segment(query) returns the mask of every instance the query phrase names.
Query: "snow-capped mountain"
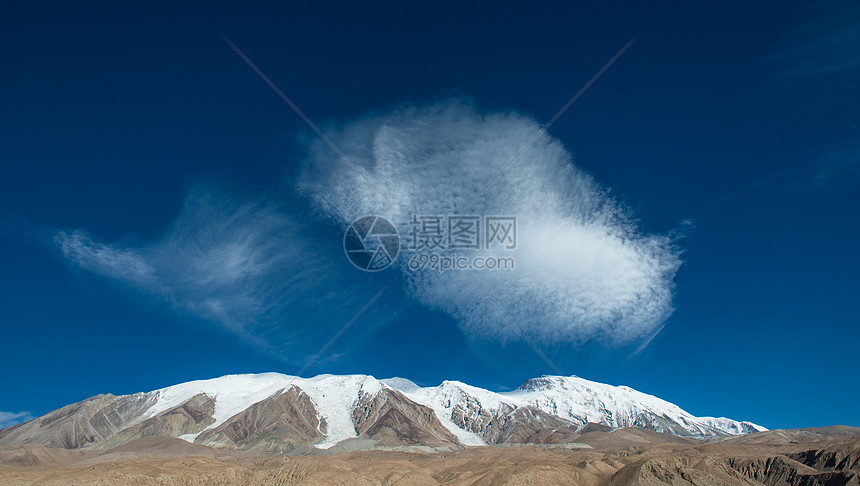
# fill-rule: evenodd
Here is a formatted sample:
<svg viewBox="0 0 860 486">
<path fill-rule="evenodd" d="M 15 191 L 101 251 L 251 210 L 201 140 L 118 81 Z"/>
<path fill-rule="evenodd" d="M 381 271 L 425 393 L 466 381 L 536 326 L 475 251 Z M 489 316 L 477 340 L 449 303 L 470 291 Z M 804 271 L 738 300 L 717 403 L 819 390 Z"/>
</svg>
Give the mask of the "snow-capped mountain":
<svg viewBox="0 0 860 486">
<path fill-rule="evenodd" d="M 32 443 L 65 448 L 108 448 L 150 435 L 166 435 L 209 446 L 280 453 L 308 447 L 327 449 L 336 445 L 417 446 L 441 448 L 510 443 L 571 442 L 589 422 L 616 428 L 637 427 L 684 437 L 708 438 L 767 430 L 754 424 L 722 418 L 695 417 L 671 403 L 626 387 L 616 387 L 574 377 L 546 376 L 530 380 L 514 391 L 496 393 L 451 380 L 434 387 L 420 387 L 405 378 L 379 380 L 365 375 L 322 375 L 308 379 L 272 373 L 225 376 L 208 380 L 189 382 L 149 392 L 123 396 L 101 395 L 62 408 L 35 420 L 0 431 L 0 443 Z"/>
<path fill-rule="evenodd" d="M 445 419 L 456 427 L 451 429 L 465 445 L 477 445 L 489 439 L 481 433 L 486 425 L 498 424 L 500 417 L 529 412 L 536 422 L 533 426 L 551 426 L 560 419 L 570 425 L 580 427 L 592 422 L 613 427 L 638 427 L 684 437 L 703 438 L 751 433 L 767 430 L 763 427 L 747 422 L 740 422 L 726 418 L 696 417 L 673 404 L 624 386 L 618 387 L 590 381 L 577 377 L 545 376 L 528 380 L 515 391 L 496 393 L 455 381 L 447 381 L 436 387 L 421 388 L 402 379 L 396 381 L 382 380 L 388 385 L 398 389 L 415 402 L 428 406 L 448 425 Z M 506 442 L 504 436 L 492 442 Z M 521 428 L 527 424 L 517 423 Z"/>
</svg>

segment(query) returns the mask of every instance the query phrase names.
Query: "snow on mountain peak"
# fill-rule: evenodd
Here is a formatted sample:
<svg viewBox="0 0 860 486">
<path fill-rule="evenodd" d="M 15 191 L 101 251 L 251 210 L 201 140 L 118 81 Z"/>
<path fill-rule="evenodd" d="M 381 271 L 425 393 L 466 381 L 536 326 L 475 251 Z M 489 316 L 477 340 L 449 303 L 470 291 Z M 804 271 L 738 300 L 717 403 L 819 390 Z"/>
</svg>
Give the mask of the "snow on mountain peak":
<svg viewBox="0 0 860 486">
<path fill-rule="evenodd" d="M 403 392 L 411 392 L 420 389 L 418 385 L 411 381 L 407 379 L 398 377 L 391 377 L 393 378 L 384 379 L 380 380 L 383 384 L 393 389 Z"/>
<path fill-rule="evenodd" d="M 316 407 L 319 414 L 326 422 L 325 438 L 318 446 L 326 449 L 340 441 L 357 435 L 352 420 L 353 405 L 364 395 L 374 396 L 382 390 L 383 384 L 372 376 L 362 375 L 335 375 L 325 374 L 306 379 L 277 373 L 252 374 L 228 375 L 208 380 L 198 380 L 168 387 L 152 392 L 156 398 L 154 405 L 148 409 L 141 421 L 180 405 L 198 394 L 205 394 L 215 401 L 214 422 L 201 432 L 215 428 L 252 405 L 280 393 L 285 393 L 294 386 L 306 393 Z"/>
<path fill-rule="evenodd" d="M 404 378 L 377 379 L 367 375 L 319 375 L 312 378 L 302 378 L 276 373 L 230 375 L 208 380 L 193 381 L 150 392 L 155 401 L 140 421 L 180 405 L 196 395 L 204 393 L 215 401 L 214 422 L 206 428 L 214 428 L 256 403 L 295 387 L 305 393 L 314 405 L 320 418 L 325 420 L 324 438 L 316 445 L 321 448 L 328 448 L 347 438 L 357 437 L 353 416 L 354 409 L 361 398 L 374 396 L 386 388 L 398 391 L 414 402 L 432 409 L 441 423 L 464 445 L 484 445 L 486 441 L 473 431 L 463 428 L 463 422 L 504 415 L 529 407 L 560 418 L 578 427 L 593 422 L 615 427 L 637 426 L 674 434 L 695 437 L 742 434 L 766 429 L 754 424 L 722 418 L 696 417 L 673 404 L 625 386 L 614 386 L 590 381 L 574 376 L 544 376 L 527 380 L 516 390 L 497 393 L 456 381 L 445 381 L 434 387 L 421 387 Z"/>
</svg>

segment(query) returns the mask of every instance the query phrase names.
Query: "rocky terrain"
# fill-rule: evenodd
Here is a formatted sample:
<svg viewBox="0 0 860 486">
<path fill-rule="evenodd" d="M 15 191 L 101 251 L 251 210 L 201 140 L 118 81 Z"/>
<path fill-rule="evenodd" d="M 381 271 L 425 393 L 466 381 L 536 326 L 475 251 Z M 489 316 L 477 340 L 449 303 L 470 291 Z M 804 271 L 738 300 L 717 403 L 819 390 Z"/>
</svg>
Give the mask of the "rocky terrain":
<svg viewBox="0 0 860 486">
<path fill-rule="evenodd" d="M 860 485 L 860 429 L 848 427 L 763 432 L 737 437 L 703 440 L 684 438 L 638 428 L 613 429 L 591 424 L 588 431 L 568 438 L 578 441 L 564 444 L 536 445 L 478 446 L 443 452 L 380 450 L 341 451 L 316 449 L 288 455 L 255 453 L 199 445 L 172 437 L 155 435 L 138 439 L 110 449 L 66 449 L 32 444 L 0 445 L 0 484 L 37 484 L 41 485 L 94 484 L 185 485 L 222 484 L 265 485 L 360 484 L 373 485 L 571 484 L 593 486 L 650 485 L 766 485 L 805 486 Z M 370 416 L 390 413 L 379 409 Z"/>
</svg>

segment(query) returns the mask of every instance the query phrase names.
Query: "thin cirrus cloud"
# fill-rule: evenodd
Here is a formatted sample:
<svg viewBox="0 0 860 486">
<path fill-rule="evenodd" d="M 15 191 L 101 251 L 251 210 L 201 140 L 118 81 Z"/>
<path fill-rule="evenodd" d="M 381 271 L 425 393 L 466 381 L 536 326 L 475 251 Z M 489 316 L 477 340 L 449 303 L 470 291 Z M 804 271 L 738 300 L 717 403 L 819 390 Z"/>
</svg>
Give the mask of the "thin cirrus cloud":
<svg viewBox="0 0 860 486">
<path fill-rule="evenodd" d="M 783 65 L 783 73 L 789 80 L 802 83 L 814 83 L 814 88 L 827 102 L 821 107 L 827 110 L 826 118 L 833 118 L 833 106 L 845 107 L 849 113 L 857 113 L 860 102 L 860 29 L 860 6 L 855 2 L 832 1 L 806 7 L 807 20 L 792 32 L 792 41 L 773 59 Z M 805 176 L 802 187 L 814 190 L 830 189 L 834 185 L 843 183 L 846 177 L 855 178 L 860 172 L 860 144 L 858 134 L 858 117 L 852 116 L 844 128 L 848 128 L 847 132 L 841 127 L 832 131 L 837 137 L 822 148 L 820 157 L 811 163 L 811 168 L 802 167 Z"/>
<path fill-rule="evenodd" d="M 32 420 L 34 417 L 31 413 L 27 412 L 10 412 L 0 411 L 0 429 L 13 426 L 18 424 Z"/>
<path fill-rule="evenodd" d="M 805 14 L 809 20 L 790 32 L 794 40 L 775 59 L 786 63 L 785 74 L 791 76 L 809 76 L 813 75 L 832 76 L 856 74 L 860 69 L 860 7 L 854 2 L 835 2 L 831 1 L 808 6 Z"/>
<path fill-rule="evenodd" d="M 404 293 L 389 292 L 366 320 L 377 326 L 393 321 L 412 301 L 446 313 L 458 322 L 463 332 L 476 339 L 504 340 L 513 337 L 511 329 L 478 294 L 478 290 L 533 339 L 543 342 L 576 344 L 596 339 L 613 346 L 651 337 L 672 313 L 673 278 L 682 261 L 674 237 L 643 233 L 631 212 L 609 196 L 609 191 L 574 166 L 571 155 L 560 142 L 545 133 L 476 200 L 475 196 L 540 128 L 536 121 L 516 113 L 480 113 L 468 102 L 453 100 L 422 107 L 404 107 L 330 128 L 329 136 L 363 174 L 353 171 L 323 142 L 311 142 L 294 180 L 295 196 L 287 205 L 267 196 L 247 201 L 203 185 L 190 192 L 182 212 L 159 240 L 137 246 L 103 243 L 83 230 L 64 230 L 55 234 L 55 242 L 69 262 L 80 268 L 126 284 L 166 301 L 177 309 L 220 324 L 277 355 L 289 354 L 296 345 L 324 341 L 371 299 L 384 281 L 396 282 Z M 473 255 L 515 257 L 515 269 L 503 271 L 415 271 L 408 268 L 408 221 L 413 214 L 508 215 L 518 217 L 518 247 L 514 250 L 494 248 Z M 385 217 L 401 230 L 403 252 L 391 269 L 374 276 L 354 269 L 342 253 L 342 233 L 354 219 L 371 214 Z"/>
<path fill-rule="evenodd" d="M 834 117 L 834 108 L 845 109 L 847 113 L 859 113 L 857 106 L 860 102 L 860 16 L 860 6 L 856 2 L 831 1 L 801 5 L 801 17 L 806 19 L 788 32 L 783 46 L 767 59 L 767 63 L 779 73 L 780 80 L 800 90 L 800 101 L 818 112 L 820 120 L 840 120 L 843 114 Z M 855 178 L 860 174 L 860 147 L 857 118 L 853 116 L 854 122 L 826 130 L 832 138 L 820 147 L 816 157 L 753 181 L 719 198 L 715 205 L 744 195 L 755 194 L 761 187 L 773 187 L 794 192 L 827 191 L 839 186 L 853 186 Z M 807 96 L 812 89 L 818 96 Z M 817 117 L 808 115 L 812 120 Z"/>
<path fill-rule="evenodd" d="M 350 263 L 343 261 L 338 242 L 315 233 L 318 229 L 283 206 L 262 198 L 240 200 L 213 186 L 198 186 L 190 191 L 180 214 L 157 241 L 136 245 L 102 243 L 84 230 L 63 230 L 55 234 L 54 241 L 67 261 L 79 268 L 122 283 L 167 303 L 176 310 L 219 324 L 276 357 L 307 359 L 306 353 L 295 355 L 297 344 L 318 343 L 329 337 L 330 326 L 341 325 L 376 291 L 366 280 L 345 272 Z M 390 317 L 379 319 L 382 324 Z"/>
</svg>

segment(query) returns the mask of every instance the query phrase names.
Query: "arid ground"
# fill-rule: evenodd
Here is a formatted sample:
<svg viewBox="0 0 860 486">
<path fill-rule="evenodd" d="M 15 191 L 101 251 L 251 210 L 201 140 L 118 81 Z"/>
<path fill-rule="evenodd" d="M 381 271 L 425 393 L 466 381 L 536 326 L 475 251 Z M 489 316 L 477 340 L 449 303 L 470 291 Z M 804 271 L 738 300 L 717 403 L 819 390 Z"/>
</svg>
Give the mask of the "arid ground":
<svg viewBox="0 0 860 486">
<path fill-rule="evenodd" d="M 318 484 L 419 485 L 507 484 L 648 485 L 656 484 L 737 485 L 860 485 L 860 429 L 848 427 L 766 432 L 723 440 L 700 442 L 633 428 L 610 431 L 599 430 L 583 434 L 572 444 L 475 447 L 456 451 L 422 452 L 403 450 L 363 450 L 335 453 L 309 453 L 284 456 L 245 455 L 192 444 L 170 437 L 150 436 L 106 451 L 52 449 L 37 445 L 11 445 L 0 448 L 0 484 L 77 485 L 91 484 L 178 485 L 229 484 L 268 485 Z"/>
</svg>

